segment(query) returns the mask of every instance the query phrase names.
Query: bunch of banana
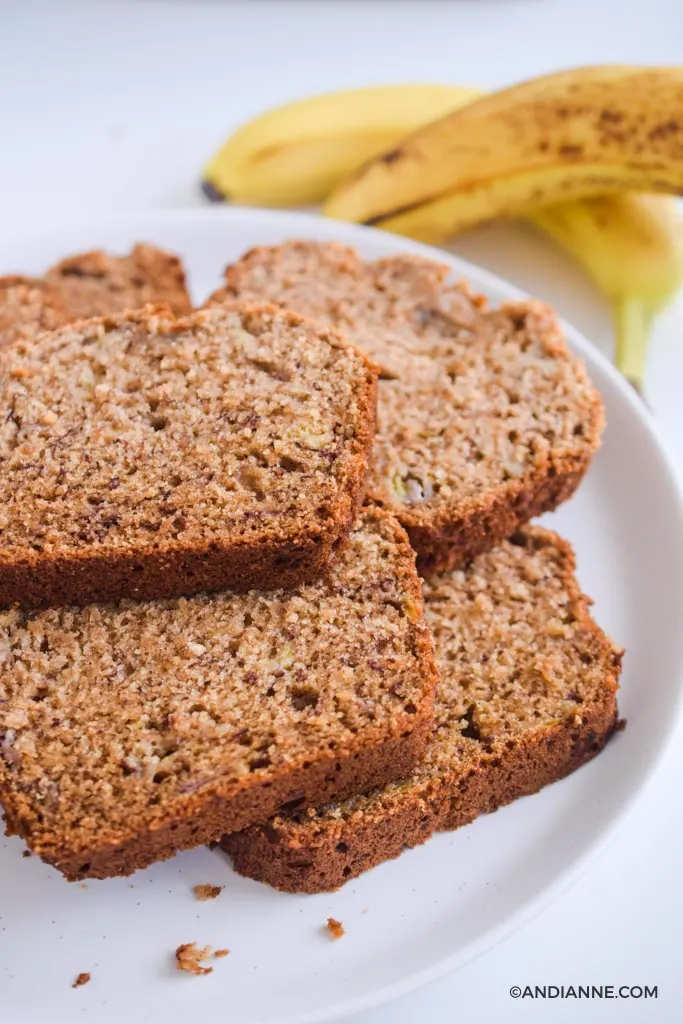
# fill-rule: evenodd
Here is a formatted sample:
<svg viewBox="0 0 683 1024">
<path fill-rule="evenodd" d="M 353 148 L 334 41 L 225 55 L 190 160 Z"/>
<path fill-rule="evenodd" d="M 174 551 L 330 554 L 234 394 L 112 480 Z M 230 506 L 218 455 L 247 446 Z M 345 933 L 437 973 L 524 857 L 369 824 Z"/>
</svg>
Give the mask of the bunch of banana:
<svg viewBox="0 0 683 1024">
<path fill-rule="evenodd" d="M 264 114 L 236 132 L 207 166 L 204 185 L 208 195 L 264 205 L 292 205 L 317 202 L 329 195 L 323 210 L 330 216 L 367 223 L 426 241 L 438 243 L 477 223 L 502 216 L 525 215 L 575 256 L 611 301 L 617 336 L 617 363 L 636 386 L 641 387 L 650 322 L 683 282 L 683 232 L 673 199 L 623 189 L 683 192 L 683 69 L 582 68 L 542 78 L 484 97 L 476 90 L 449 86 L 411 85 L 357 90 L 316 97 Z"/>
</svg>

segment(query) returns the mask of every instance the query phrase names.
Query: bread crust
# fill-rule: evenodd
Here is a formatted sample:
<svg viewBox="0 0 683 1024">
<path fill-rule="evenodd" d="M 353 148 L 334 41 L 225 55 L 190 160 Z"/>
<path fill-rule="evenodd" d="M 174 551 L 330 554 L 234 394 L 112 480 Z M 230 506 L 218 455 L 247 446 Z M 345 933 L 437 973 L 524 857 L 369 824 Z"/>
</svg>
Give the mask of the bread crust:
<svg viewBox="0 0 683 1024">
<path fill-rule="evenodd" d="M 260 536 L 213 537 L 202 543 L 166 540 L 124 548 L 102 544 L 88 548 L 63 546 L 61 550 L 35 551 L 32 546 L 0 548 L 0 607 L 7 608 L 16 602 L 31 608 L 74 603 L 80 605 L 129 597 L 143 600 L 230 588 L 238 592 L 260 587 L 289 587 L 317 579 L 346 538 L 365 495 L 374 437 L 377 395 L 377 370 L 358 350 L 353 350 L 359 362 L 355 397 L 357 409 L 354 438 L 345 441 L 346 482 L 323 521 L 312 512 L 304 530 L 294 533 L 286 528 Z M 141 311 L 83 321 L 70 325 L 69 330 L 112 331 L 124 322 L 144 330 L 179 332 L 205 317 L 203 313 L 159 325 L 160 308 L 148 307 Z M 267 306 L 260 307 L 239 303 L 234 306 L 246 317 L 276 317 L 289 329 L 311 324 L 305 318 Z M 334 331 L 325 328 L 326 341 L 339 348 L 348 348 L 344 339 Z M 22 347 L 20 342 L 7 348 L 7 356 L 21 362 Z"/>
<path fill-rule="evenodd" d="M 218 840 L 226 830 L 240 830 L 254 822 L 272 817 L 285 804 L 303 801 L 315 804 L 348 797 L 356 793 L 388 782 L 409 772 L 422 757 L 429 739 L 432 715 L 434 677 L 427 662 L 424 700 L 414 715 L 397 716 L 390 734 L 377 730 L 365 734 L 355 742 L 312 764 L 303 759 L 278 774 L 264 775 L 256 787 L 242 784 L 221 785 L 220 779 L 205 786 L 195 795 L 189 794 L 182 807 L 176 807 L 173 816 L 160 815 L 124 837 L 102 833 L 96 843 L 73 847 L 66 845 L 63 836 L 43 834 L 37 839 L 28 823 L 33 811 L 28 802 L 0 791 L 7 835 L 17 834 L 28 842 L 34 853 L 57 868 L 69 880 L 126 876 L 155 862 L 169 858 L 178 852 Z"/>
<path fill-rule="evenodd" d="M 538 516 L 553 510 L 572 497 L 587 472 L 593 457 L 593 450 L 583 456 L 553 461 L 521 480 L 510 481 L 505 489 L 491 494 L 486 501 L 473 506 L 469 514 L 460 519 L 450 517 L 447 510 L 436 510 L 434 515 L 416 517 L 406 510 L 399 517 L 417 553 L 417 569 L 425 576 L 465 566 L 474 557 L 489 550 L 503 540 L 511 536 L 522 526 Z M 596 403 L 595 421 L 602 423 L 602 406 Z M 596 448 L 599 442 L 599 427 L 596 431 Z"/>
<path fill-rule="evenodd" d="M 186 286 L 185 272 L 179 257 L 146 243 L 138 243 L 127 256 L 116 257 L 99 250 L 77 254 L 64 259 L 49 269 L 45 277 L 47 282 L 57 291 L 72 318 L 85 318 L 114 314 L 125 309 L 138 309 L 150 303 L 167 303 L 177 316 L 188 314 L 193 307 Z"/>
<path fill-rule="evenodd" d="M 555 534 L 534 527 L 526 532 L 526 544 L 551 544 L 558 554 L 559 572 L 581 628 L 586 650 L 601 668 L 600 687 L 591 700 L 575 706 L 575 710 L 510 738 L 491 736 L 474 755 L 425 774 L 417 774 L 344 810 L 326 809 L 311 816 L 283 816 L 223 838 L 221 844 L 239 873 L 288 892 L 314 893 L 334 890 L 365 871 L 399 855 L 404 848 L 422 844 L 437 831 L 454 829 L 564 777 L 599 754 L 618 726 L 616 696 L 623 652 L 614 646 L 589 615 L 590 599 L 583 595 L 574 577 L 575 563 L 571 547 Z"/>
<path fill-rule="evenodd" d="M 316 836 L 312 828 L 304 841 L 300 831 L 288 837 L 286 827 L 256 826 L 223 838 L 220 845 L 229 854 L 236 872 L 286 892 L 311 894 L 336 890 L 354 877 L 427 841 L 436 831 L 454 829 L 519 798 L 536 793 L 545 786 L 566 776 L 597 755 L 611 737 L 617 724 L 616 698 L 606 694 L 605 699 L 583 713 L 581 725 L 571 718 L 545 730 L 528 743 L 518 743 L 495 758 L 483 759 L 477 769 L 460 778 L 457 774 L 443 779 L 437 790 L 394 803 L 387 813 L 325 823 Z"/>
</svg>

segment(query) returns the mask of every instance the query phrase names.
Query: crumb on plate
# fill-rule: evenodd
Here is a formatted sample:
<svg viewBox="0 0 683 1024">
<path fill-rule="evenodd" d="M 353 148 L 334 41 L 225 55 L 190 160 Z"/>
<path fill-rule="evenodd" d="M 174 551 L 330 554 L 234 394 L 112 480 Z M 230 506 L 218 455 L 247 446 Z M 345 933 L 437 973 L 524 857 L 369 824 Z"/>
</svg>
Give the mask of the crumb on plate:
<svg viewBox="0 0 683 1024">
<path fill-rule="evenodd" d="M 80 972 L 76 978 L 71 987 L 74 988 L 80 987 L 86 984 L 90 981 L 91 977 L 90 972 Z"/>
<path fill-rule="evenodd" d="M 335 940 L 340 938 L 346 933 L 341 922 L 331 917 L 327 918 L 327 930 L 331 938 Z"/>
<path fill-rule="evenodd" d="M 213 972 L 213 968 L 201 965 L 200 961 L 211 956 L 211 946 L 200 947 L 194 942 L 179 945 L 175 952 L 177 969 L 189 972 L 199 976 Z"/>
<path fill-rule="evenodd" d="M 193 887 L 193 891 L 195 896 L 198 900 L 203 901 L 217 898 L 225 887 L 218 885 L 207 884 L 198 884 Z"/>
</svg>

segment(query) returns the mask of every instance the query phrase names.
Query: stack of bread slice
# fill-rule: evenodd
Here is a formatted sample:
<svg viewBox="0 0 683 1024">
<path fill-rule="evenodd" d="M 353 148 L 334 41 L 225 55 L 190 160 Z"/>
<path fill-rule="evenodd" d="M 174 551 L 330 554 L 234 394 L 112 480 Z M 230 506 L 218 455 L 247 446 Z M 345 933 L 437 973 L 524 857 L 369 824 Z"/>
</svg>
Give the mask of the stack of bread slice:
<svg viewBox="0 0 683 1024">
<path fill-rule="evenodd" d="M 142 244 L 125 258 L 90 252 L 61 262 L 40 281 L 8 277 L 0 286 L 0 793 L 7 828 L 70 879 L 122 875 L 196 845 L 220 839 L 240 872 L 293 892 L 327 890 L 441 829 L 455 827 L 567 774 L 601 749 L 617 724 L 616 696 L 621 653 L 594 623 L 574 576 L 573 554 L 565 541 L 527 521 L 572 496 L 600 443 L 602 405 L 581 363 L 568 353 L 554 313 L 535 301 L 491 309 L 439 265 L 407 255 L 367 264 L 344 246 L 294 242 L 245 254 L 203 309 L 193 313 L 178 258 Z"/>
</svg>

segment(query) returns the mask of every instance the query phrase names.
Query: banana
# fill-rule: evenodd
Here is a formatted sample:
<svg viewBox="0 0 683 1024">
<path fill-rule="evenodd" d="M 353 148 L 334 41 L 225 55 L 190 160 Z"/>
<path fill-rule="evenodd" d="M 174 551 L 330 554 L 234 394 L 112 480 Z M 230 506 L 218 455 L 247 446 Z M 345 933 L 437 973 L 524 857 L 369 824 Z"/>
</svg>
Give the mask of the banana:
<svg viewBox="0 0 683 1024">
<path fill-rule="evenodd" d="M 320 202 L 349 174 L 414 130 L 481 95 L 480 91 L 463 87 L 425 84 L 407 84 L 359 89 L 320 95 L 269 111 L 238 129 L 209 162 L 204 172 L 203 189 L 210 198 L 271 206 L 308 204 Z"/>
<path fill-rule="evenodd" d="M 483 94 L 473 88 L 419 84 L 380 87 L 321 95 L 267 112 L 236 131 L 206 168 L 204 187 L 211 198 L 228 198 L 270 206 L 317 202 L 370 158 L 395 147 L 341 187 L 328 203 L 326 211 L 334 213 L 337 197 L 355 193 L 384 180 L 386 204 L 396 207 L 396 191 L 405 186 L 400 154 L 425 155 L 424 185 L 434 181 L 434 161 L 479 163 L 468 189 L 454 188 L 376 221 L 377 226 L 430 242 L 441 243 L 462 228 L 501 213 L 521 212 L 575 257 L 609 300 L 615 324 L 617 365 L 638 388 L 642 387 L 645 354 L 651 322 L 683 282 L 683 227 L 672 198 L 625 191 L 537 206 L 549 196 L 581 196 L 598 184 L 600 192 L 620 189 L 626 169 L 629 182 L 652 188 L 652 168 L 641 152 L 640 160 L 623 167 L 625 148 L 635 149 L 646 132 L 662 174 L 655 186 L 668 189 L 677 159 L 683 161 L 683 129 L 679 128 L 683 78 L 682 69 L 593 68 L 567 72 L 530 82 L 475 103 Z M 507 139 L 509 168 L 503 173 L 504 158 L 493 159 L 487 135 L 484 120 Z M 456 110 L 467 105 L 478 114 L 462 125 Z M 534 154 L 532 128 L 543 160 L 525 164 L 523 157 Z M 657 118 L 653 112 L 668 90 L 670 107 Z M 638 116 L 644 119 L 635 141 L 631 134 Z M 404 133 L 426 126 L 403 143 Z M 566 147 L 581 145 L 583 158 Z"/>
<path fill-rule="evenodd" d="M 616 365 L 638 390 L 642 391 L 648 340 L 653 319 L 671 300 L 683 283 L 683 221 L 679 214 L 677 201 L 671 197 L 637 193 L 625 193 L 620 195 L 596 197 L 556 205 L 537 211 L 531 219 L 534 223 L 574 256 L 585 269 L 609 300 L 614 322 L 616 341 Z"/>
<path fill-rule="evenodd" d="M 579 68 L 530 81 L 468 103 L 417 131 L 358 170 L 328 198 L 323 211 L 333 218 L 368 223 L 429 241 L 453 235 L 482 221 L 528 212 L 557 201 L 627 190 L 683 192 L 683 68 L 610 67 Z"/>
</svg>

